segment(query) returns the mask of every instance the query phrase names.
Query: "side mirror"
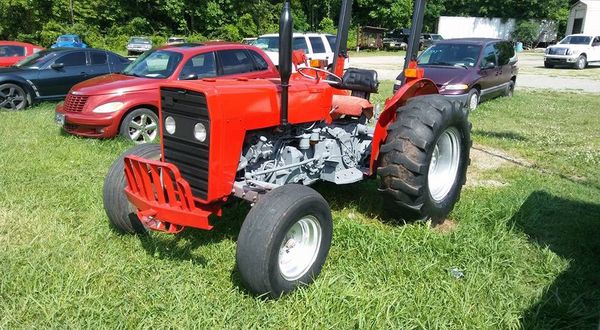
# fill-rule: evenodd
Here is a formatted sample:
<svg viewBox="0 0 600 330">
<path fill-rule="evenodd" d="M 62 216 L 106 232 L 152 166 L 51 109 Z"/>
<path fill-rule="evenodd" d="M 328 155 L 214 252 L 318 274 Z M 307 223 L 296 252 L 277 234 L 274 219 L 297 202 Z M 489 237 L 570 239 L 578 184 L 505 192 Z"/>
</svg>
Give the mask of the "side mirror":
<svg viewBox="0 0 600 330">
<path fill-rule="evenodd" d="M 196 74 L 190 74 L 186 76 L 181 80 L 198 80 L 198 75 Z"/>
<path fill-rule="evenodd" d="M 51 66 L 51 68 L 55 70 L 59 70 L 64 68 L 64 63 L 53 63 Z"/>
</svg>

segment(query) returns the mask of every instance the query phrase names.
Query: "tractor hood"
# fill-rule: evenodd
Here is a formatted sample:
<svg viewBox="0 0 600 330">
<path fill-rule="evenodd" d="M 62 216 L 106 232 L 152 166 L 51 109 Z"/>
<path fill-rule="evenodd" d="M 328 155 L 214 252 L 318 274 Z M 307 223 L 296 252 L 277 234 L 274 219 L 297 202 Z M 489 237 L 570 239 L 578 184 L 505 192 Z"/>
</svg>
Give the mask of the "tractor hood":
<svg viewBox="0 0 600 330">
<path fill-rule="evenodd" d="M 159 84 L 164 82 L 164 79 L 156 79 L 137 77 L 120 74 L 109 74 L 87 80 L 74 86 L 71 91 L 80 95 L 91 95 L 122 94 L 157 89 Z"/>
</svg>

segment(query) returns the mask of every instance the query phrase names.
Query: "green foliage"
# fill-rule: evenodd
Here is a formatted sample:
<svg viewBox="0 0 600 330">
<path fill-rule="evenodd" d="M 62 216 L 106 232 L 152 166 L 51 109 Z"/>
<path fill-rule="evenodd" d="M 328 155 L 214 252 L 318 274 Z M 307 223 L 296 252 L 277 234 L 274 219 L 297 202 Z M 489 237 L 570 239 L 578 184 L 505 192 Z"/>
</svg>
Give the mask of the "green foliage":
<svg viewBox="0 0 600 330">
<path fill-rule="evenodd" d="M 319 31 L 323 33 L 327 33 L 334 34 L 338 31 L 337 30 L 334 24 L 333 20 L 328 17 L 326 17 L 320 22 L 319 27 Z"/>
<path fill-rule="evenodd" d="M 234 41 L 266 33 L 277 32 L 279 15 L 283 0 L 208 0 L 199 2 L 194 0 L 98 0 L 94 1 L 74 0 L 0 0 L 0 39 L 19 39 L 49 47 L 59 34 L 68 32 L 82 34 L 87 42 L 98 47 L 108 47 L 114 50 L 122 50 L 127 39 L 135 35 L 156 36 L 160 38 L 172 35 L 198 35 Z M 560 30 L 564 30 L 569 7 L 567 2 L 562 0 L 511 0 L 496 2 L 484 0 L 429 0 L 426 8 L 425 31 L 435 31 L 439 15 L 464 15 L 527 19 L 549 19 L 559 22 Z M 413 0 L 354 0 L 352 26 L 378 26 L 390 29 L 407 28 L 411 23 Z M 294 31 L 322 31 L 331 33 L 335 31 L 341 0 L 292 0 Z M 71 2 L 73 7 L 71 16 Z"/>
<path fill-rule="evenodd" d="M 540 31 L 540 27 L 539 23 L 532 20 L 524 20 L 518 22 L 515 30 L 513 34 L 513 38 L 517 41 L 519 41 L 523 43 L 525 47 L 531 48 L 538 39 Z"/>
</svg>

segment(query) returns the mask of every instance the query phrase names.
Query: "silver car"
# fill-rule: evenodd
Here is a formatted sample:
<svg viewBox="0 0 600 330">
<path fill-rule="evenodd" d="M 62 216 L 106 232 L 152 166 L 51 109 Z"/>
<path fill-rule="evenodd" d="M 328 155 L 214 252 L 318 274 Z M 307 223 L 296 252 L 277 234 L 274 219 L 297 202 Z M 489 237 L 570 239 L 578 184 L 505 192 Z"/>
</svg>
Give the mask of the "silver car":
<svg viewBox="0 0 600 330">
<path fill-rule="evenodd" d="M 153 45 L 151 40 L 149 38 L 143 37 L 131 37 L 126 47 L 127 48 L 128 56 L 141 54 L 151 49 Z"/>
</svg>

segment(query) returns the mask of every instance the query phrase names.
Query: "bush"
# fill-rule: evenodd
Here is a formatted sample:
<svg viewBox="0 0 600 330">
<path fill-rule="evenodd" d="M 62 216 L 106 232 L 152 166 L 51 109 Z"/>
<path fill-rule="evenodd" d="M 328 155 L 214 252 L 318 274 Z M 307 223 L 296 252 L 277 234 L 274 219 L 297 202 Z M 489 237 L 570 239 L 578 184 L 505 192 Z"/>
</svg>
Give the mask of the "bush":
<svg viewBox="0 0 600 330">
<path fill-rule="evenodd" d="M 242 39 L 240 35 L 240 33 L 237 27 L 231 24 L 227 24 L 218 29 L 213 35 L 213 38 L 221 40 L 231 41 L 238 42 Z"/>
<path fill-rule="evenodd" d="M 242 38 L 256 36 L 257 32 L 257 27 L 251 14 L 247 13 L 238 18 L 236 25 L 238 29 L 239 33 Z M 238 41 L 240 40 L 235 40 Z"/>
<path fill-rule="evenodd" d="M 320 22 L 319 27 L 319 31 L 322 33 L 336 34 L 337 30 L 334 24 L 334 21 L 328 17 L 326 17 Z"/>
<path fill-rule="evenodd" d="M 513 39 L 522 42 L 526 48 L 532 48 L 536 42 L 537 43 L 540 32 L 540 24 L 534 21 L 528 20 L 524 20 L 517 23 L 517 27 L 513 33 Z"/>
</svg>

